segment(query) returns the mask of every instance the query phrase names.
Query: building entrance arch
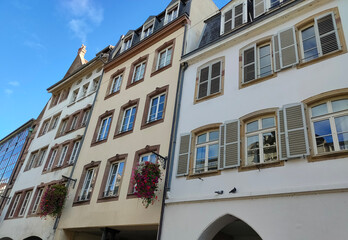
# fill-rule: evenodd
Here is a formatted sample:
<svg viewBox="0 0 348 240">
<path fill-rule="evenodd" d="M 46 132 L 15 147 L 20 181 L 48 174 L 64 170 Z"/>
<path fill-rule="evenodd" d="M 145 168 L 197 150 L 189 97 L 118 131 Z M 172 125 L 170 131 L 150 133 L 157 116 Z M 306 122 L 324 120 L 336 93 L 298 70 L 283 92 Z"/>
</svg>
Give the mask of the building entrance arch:
<svg viewBox="0 0 348 240">
<path fill-rule="evenodd" d="M 35 236 L 30 236 L 30 237 L 23 239 L 26 240 L 43 240 L 39 237 Z"/>
<path fill-rule="evenodd" d="M 199 240 L 246 240 L 244 239 L 253 240 L 262 240 L 262 238 L 258 235 L 256 231 L 246 223 L 240 219 L 229 214 L 228 214 L 219 218 L 212 223 L 206 228 L 198 239 Z"/>
</svg>

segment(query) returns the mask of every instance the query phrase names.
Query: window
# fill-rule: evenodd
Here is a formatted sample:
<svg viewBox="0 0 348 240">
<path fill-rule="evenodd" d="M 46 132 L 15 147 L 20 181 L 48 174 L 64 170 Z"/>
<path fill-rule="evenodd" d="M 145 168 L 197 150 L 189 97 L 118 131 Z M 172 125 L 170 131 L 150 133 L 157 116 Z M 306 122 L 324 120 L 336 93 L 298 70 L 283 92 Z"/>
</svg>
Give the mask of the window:
<svg viewBox="0 0 348 240">
<path fill-rule="evenodd" d="M 72 152 L 69 160 L 69 164 L 73 164 L 76 161 L 79 147 L 80 145 L 80 141 L 76 141 L 74 144 Z"/>
<path fill-rule="evenodd" d="M 97 90 L 99 84 L 100 78 L 101 77 L 98 77 L 94 79 L 92 83 L 91 93 L 92 92 L 93 92 Z"/>
<path fill-rule="evenodd" d="M 172 56 L 172 47 L 168 47 L 160 52 L 159 55 L 156 70 L 157 68 L 157 70 L 166 66 L 170 64 L 171 64 Z"/>
<path fill-rule="evenodd" d="M 55 158 L 57 154 L 57 149 L 54 149 L 51 154 L 50 159 L 47 166 L 47 170 L 50 170 L 52 168 Z"/>
<path fill-rule="evenodd" d="M 139 164 L 144 164 L 146 162 L 156 163 L 157 161 L 157 156 L 154 154 L 150 152 L 151 153 L 147 153 L 140 156 L 139 160 Z"/>
<path fill-rule="evenodd" d="M 92 168 L 87 170 L 83 184 L 81 191 L 81 195 L 80 195 L 78 200 L 81 201 L 89 200 L 91 196 L 90 192 L 92 191 L 92 181 L 95 169 L 96 168 Z"/>
<path fill-rule="evenodd" d="M 333 100 L 311 107 L 311 121 L 312 135 L 315 154 L 323 154 L 327 153 L 340 151 L 344 150 L 348 150 L 348 98 L 345 99 Z"/>
<path fill-rule="evenodd" d="M 166 93 L 153 97 L 151 100 L 150 107 L 148 114 L 147 122 L 152 122 L 163 118 L 163 114 L 165 102 Z"/>
<path fill-rule="evenodd" d="M 42 164 L 47 151 L 47 149 L 42 149 L 39 153 L 38 162 L 37 163 L 37 167 L 40 166 L 42 165 L 40 164 Z"/>
<path fill-rule="evenodd" d="M 122 74 L 117 76 L 113 79 L 112 84 L 110 90 L 110 94 L 114 93 L 120 90 L 120 88 L 122 81 L 123 76 Z"/>
<path fill-rule="evenodd" d="M 218 164 L 219 142 L 219 131 L 211 131 L 198 135 L 196 138 L 195 154 L 194 169 L 194 173 L 198 173 L 210 171 L 219 169 L 218 168 Z"/>
<path fill-rule="evenodd" d="M 131 36 L 126 38 L 124 41 L 122 48 L 122 52 L 128 50 L 131 46 L 133 37 L 133 33 Z"/>
<path fill-rule="evenodd" d="M 37 153 L 32 153 L 29 159 L 28 167 L 27 168 L 28 170 L 32 168 L 33 167 L 37 157 Z"/>
<path fill-rule="evenodd" d="M 76 116 L 73 116 L 72 122 L 70 128 L 70 130 L 74 130 L 76 128 L 78 117 L 78 115 L 74 115 Z"/>
<path fill-rule="evenodd" d="M 276 132 L 276 128 L 275 119 L 273 116 L 263 118 L 250 122 L 246 123 L 245 136 L 245 143 L 246 147 L 245 152 L 245 166 L 276 161 L 278 160 L 277 153 Z"/>
<path fill-rule="evenodd" d="M 124 162 L 117 162 L 112 164 L 110 169 L 109 174 L 107 181 L 107 185 L 106 185 L 104 193 L 104 197 L 117 196 L 119 191 L 121 181 L 123 173 L 124 167 Z"/>
<path fill-rule="evenodd" d="M 87 84 L 83 85 L 80 98 L 82 98 L 86 96 L 87 94 L 87 92 L 89 84 L 88 82 Z"/>
<path fill-rule="evenodd" d="M 55 116 L 52 121 L 51 124 L 50 130 L 51 129 L 52 130 L 56 128 L 58 124 L 59 118 L 61 116 Z"/>
<path fill-rule="evenodd" d="M 84 112 L 81 124 L 81 126 L 86 126 L 87 125 L 88 117 L 89 119 L 90 109 L 88 109 Z"/>
<path fill-rule="evenodd" d="M 134 69 L 133 75 L 131 83 L 137 82 L 138 81 L 144 78 L 145 69 L 146 65 L 146 61 L 143 61 L 143 62 L 135 66 Z"/>
<path fill-rule="evenodd" d="M 15 197 L 15 199 L 12 206 L 10 211 L 9 214 L 9 218 L 12 218 L 14 215 L 19 201 L 21 194 L 17 194 Z"/>
<path fill-rule="evenodd" d="M 37 193 L 37 195 L 34 201 L 34 205 L 32 209 L 32 214 L 33 214 L 37 213 L 38 209 L 41 199 L 43 192 L 43 188 L 40 188 Z"/>
<path fill-rule="evenodd" d="M 71 99 L 71 102 L 69 103 L 72 103 L 76 101 L 79 91 L 79 89 L 75 89 L 77 90 L 73 91 Z"/>
<path fill-rule="evenodd" d="M 124 132 L 129 131 L 133 129 L 135 117 L 136 111 L 136 106 L 133 106 L 129 108 L 125 110 L 124 110 L 120 132 Z"/>
<path fill-rule="evenodd" d="M 41 135 L 43 135 L 47 133 L 49 126 L 50 119 L 47 120 L 43 123 Z"/>
<path fill-rule="evenodd" d="M 243 50 L 242 56 L 243 78 L 243 83 L 246 83 L 256 79 L 268 76 L 273 74 L 272 68 L 271 51 L 271 47 L 270 43 L 268 43 L 258 46 L 254 45 L 251 47 Z"/>
<path fill-rule="evenodd" d="M 101 123 L 97 138 L 97 142 L 98 141 L 106 140 L 108 135 L 109 130 L 112 117 L 111 119 L 111 117 L 107 117 L 103 119 Z"/>
<path fill-rule="evenodd" d="M 196 98 L 199 99 L 215 94 L 221 92 L 222 69 L 222 62 L 223 61 L 219 60 L 218 61 L 214 61 L 205 65 L 198 70 L 199 72 L 198 90 L 197 93 Z"/>
<path fill-rule="evenodd" d="M 171 7 L 166 10 L 165 23 L 166 24 L 172 21 L 176 18 L 177 18 L 178 14 L 179 4 L 177 4 L 172 7 Z"/>
<path fill-rule="evenodd" d="M 236 1 L 235 4 L 224 10 L 222 10 L 221 33 L 222 34 L 227 33 L 236 28 L 242 25 L 247 22 L 247 1 L 243 0 L 244 1 Z"/>
<path fill-rule="evenodd" d="M 302 62 L 307 62 L 330 53 L 337 51 L 341 49 L 335 18 L 333 12 L 328 14 L 315 18 L 313 23 L 305 28 L 301 29 L 300 34 L 301 41 L 302 58 Z"/>
<path fill-rule="evenodd" d="M 61 126 L 59 132 L 59 136 L 60 136 L 64 135 L 66 128 L 68 120 L 69 119 L 64 119 L 63 121 L 62 119 Z"/>
<path fill-rule="evenodd" d="M 27 207 L 32 191 L 27 191 L 29 192 L 26 192 L 22 205 L 19 212 L 18 216 L 23 216 Z"/>
<path fill-rule="evenodd" d="M 143 25 L 142 36 L 141 34 L 141 39 L 143 39 L 147 37 L 151 34 L 153 33 L 154 25 L 154 20 L 151 20 L 150 22 Z"/>
<path fill-rule="evenodd" d="M 59 167 L 63 165 L 64 161 L 65 158 L 68 150 L 68 145 L 64 145 L 66 146 L 63 146 L 61 154 L 59 160 L 57 164 L 57 167 Z"/>
</svg>

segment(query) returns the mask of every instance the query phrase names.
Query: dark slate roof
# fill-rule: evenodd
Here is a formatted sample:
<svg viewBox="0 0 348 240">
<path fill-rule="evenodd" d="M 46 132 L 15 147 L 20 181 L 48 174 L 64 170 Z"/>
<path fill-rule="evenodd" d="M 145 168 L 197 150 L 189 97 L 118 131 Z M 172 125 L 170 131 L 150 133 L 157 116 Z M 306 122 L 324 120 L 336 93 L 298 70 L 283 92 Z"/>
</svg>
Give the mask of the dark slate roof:
<svg viewBox="0 0 348 240">
<path fill-rule="evenodd" d="M 220 29 L 221 15 L 220 13 L 210 18 L 206 23 L 205 30 L 202 35 L 201 38 L 200 45 L 199 43 L 199 48 L 200 48 L 205 45 L 216 40 L 220 37 Z"/>
<path fill-rule="evenodd" d="M 129 30 L 126 34 L 125 37 L 126 35 L 126 37 L 130 35 L 135 31 L 133 30 Z"/>
<path fill-rule="evenodd" d="M 143 23 L 145 24 L 149 21 L 155 18 L 154 25 L 153 34 L 161 30 L 164 26 L 165 11 L 162 12 L 156 16 L 149 16 L 145 22 Z M 173 3 L 181 1 L 180 8 L 178 14 L 178 18 L 185 14 L 189 16 L 191 4 L 191 0 L 172 0 L 168 6 L 172 5 Z M 134 32 L 131 48 L 130 46 L 130 50 L 131 49 L 142 41 L 141 36 L 143 25 L 142 25 L 137 29 L 128 31 L 126 35 L 124 36 L 130 36 L 128 35 Z M 121 54 L 121 47 L 117 45 L 116 44 L 114 50 L 110 55 L 114 58 Z M 118 44 L 122 44 L 122 41 L 119 41 Z M 125 51 L 126 53 L 129 49 Z"/>
</svg>

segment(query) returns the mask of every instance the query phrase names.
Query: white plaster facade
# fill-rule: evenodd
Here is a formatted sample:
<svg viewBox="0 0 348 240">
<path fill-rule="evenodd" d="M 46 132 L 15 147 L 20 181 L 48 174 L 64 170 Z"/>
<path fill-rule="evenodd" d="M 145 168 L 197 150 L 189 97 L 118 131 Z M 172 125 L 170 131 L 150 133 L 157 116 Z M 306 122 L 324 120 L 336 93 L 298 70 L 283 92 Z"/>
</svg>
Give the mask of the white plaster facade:
<svg viewBox="0 0 348 240">
<path fill-rule="evenodd" d="M 9 239 L 25 239 L 29 237 L 34 236 L 47 240 L 54 238 L 54 231 L 53 227 L 55 222 L 55 218 L 49 217 L 41 219 L 38 215 L 33 216 L 29 216 L 28 210 L 34 200 L 34 195 L 38 185 L 50 183 L 49 182 L 63 180 L 62 175 L 70 176 L 72 169 L 72 165 L 56 170 L 50 171 L 45 173 L 44 168 L 47 162 L 50 150 L 53 146 L 84 135 L 85 127 L 81 127 L 76 130 L 59 137 L 56 137 L 60 128 L 61 120 L 67 116 L 90 105 L 92 105 L 97 91 L 92 88 L 93 80 L 101 78 L 103 62 L 97 57 L 87 64 L 60 82 L 50 88 L 50 93 L 55 92 L 60 89 L 68 87 L 70 90 L 67 99 L 50 108 L 50 105 L 53 98 L 47 103 L 47 107 L 43 115 L 36 135 L 29 148 L 27 156 L 21 169 L 18 175 L 10 196 L 11 200 L 6 205 L 0 220 L 0 239 L 4 238 Z M 27 188 L 33 188 L 32 192 L 23 217 L 18 217 L 3 219 L 8 215 L 9 207 L 15 193 Z M 32 152 L 44 147 L 48 145 L 48 150 L 45 155 L 43 163 L 38 167 L 25 170 Z M 58 124 L 56 128 L 49 131 L 46 134 L 39 136 L 44 122 L 61 111 Z M 76 101 L 72 102 L 72 94 L 76 89 L 80 89 L 80 93 L 82 88 L 86 83 L 90 83 L 86 96 L 83 97 L 79 94 Z"/>
<path fill-rule="evenodd" d="M 270 36 L 285 28 L 293 26 L 307 18 L 326 10 L 338 7 L 345 40 L 348 36 L 348 2 L 343 0 L 326 1 L 302 1 L 288 9 L 265 20 L 257 23 L 219 42 L 183 57 L 182 62 L 188 62 L 188 67 L 185 73 L 173 168 L 170 189 L 165 204 L 162 240 L 180 239 L 185 240 L 202 239 L 211 240 L 225 225 L 208 227 L 227 214 L 242 220 L 255 230 L 262 239 L 273 240 L 304 240 L 333 239 L 346 240 L 348 235 L 348 212 L 347 208 L 348 198 L 347 178 L 348 160 L 347 155 L 339 156 L 334 159 L 329 156 L 321 161 L 310 162 L 308 157 L 290 159 L 281 166 L 242 171 L 238 168 L 223 169 L 216 175 L 200 175 L 201 179 L 188 176 L 177 176 L 180 136 L 205 125 L 238 119 L 253 112 L 269 108 L 280 108 L 284 105 L 301 102 L 310 97 L 336 90 L 342 90 L 348 97 L 348 83 L 344 72 L 348 58 L 348 54 L 341 54 L 301 68 L 294 67 L 277 73 L 276 77 L 239 89 L 239 58 L 240 50 L 249 44 L 266 36 Z M 223 95 L 194 104 L 195 84 L 198 68 L 208 62 L 221 57 L 225 58 L 225 73 Z M 214 193 L 221 190 L 225 191 L 221 195 Z M 237 193 L 229 193 L 235 187 Z M 313 141 L 309 141 L 310 146 L 313 147 Z M 307 124 L 310 135 L 311 127 Z"/>
</svg>

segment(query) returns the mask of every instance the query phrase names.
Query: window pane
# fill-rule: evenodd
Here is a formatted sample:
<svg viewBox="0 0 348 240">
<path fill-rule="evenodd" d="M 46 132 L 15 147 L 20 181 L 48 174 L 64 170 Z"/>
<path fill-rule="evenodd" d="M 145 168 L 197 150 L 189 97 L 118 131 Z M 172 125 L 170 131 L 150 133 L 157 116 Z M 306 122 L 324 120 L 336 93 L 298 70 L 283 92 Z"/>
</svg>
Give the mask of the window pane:
<svg viewBox="0 0 348 240">
<path fill-rule="evenodd" d="M 216 93 L 220 91 L 220 77 L 214 79 L 212 79 L 211 82 L 210 94 L 212 94 Z"/>
<path fill-rule="evenodd" d="M 270 49 L 270 45 L 266 45 L 266 46 L 259 48 L 259 60 L 260 68 L 259 73 L 260 77 L 262 77 L 270 75 L 272 73 L 271 68 L 271 60 Z"/>
<path fill-rule="evenodd" d="M 314 128 L 316 140 L 317 149 L 318 153 L 329 152 L 334 151 L 333 139 L 332 137 L 330 123 L 328 119 L 322 121 L 314 122 Z"/>
<path fill-rule="evenodd" d="M 331 129 L 329 119 L 325 120 L 314 122 L 315 135 L 316 137 L 319 136 L 331 135 Z"/>
<path fill-rule="evenodd" d="M 314 59 L 318 57 L 318 53 L 316 39 L 315 35 L 314 26 L 312 26 L 306 29 L 301 32 L 302 36 L 302 43 L 304 55 L 303 61 L 308 61 Z"/>
<path fill-rule="evenodd" d="M 140 162 L 140 163 L 147 162 L 149 158 L 149 157 L 147 154 L 146 156 L 142 156 Z"/>
<path fill-rule="evenodd" d="M 197 147 L 196 160 L 196 167 L 195 171 L 198 172 L 204 171 L 205 157 L 205 152 L 206 148 L 204 147 L 199 147 L 198 149 Z"/>
<path fill-rule="evenodd" d="M 326 114 L 328 113 L 327 104 L 325 103 L 326 104 L 317 105 L 319 106 L 312 107 L 312 117 L 314 117 Z"/>
<path fill-rule="evenodd" d="M 219 132 L 217 131 L 213 131 L 209 133 L 209 141 L 213 141 L 218 140 L 219 136 Z"/>
<path fill-rule="evenodd" d="M 269 117 L 271 118 L 263 118 L 262 121 L 262 127 L 263 129 L 273 127 L 275 126 L 275 121 L 274 117 Z"/>
<path fill-rule="evenodd" d="M 258 121 L 253 121 L 255 122 L 248 123 L 247 126 L 247 132 L 251 132 L 259 130 L 258 129 Z"/>
<path fill-rule="evenodd" d="M 276 141 L 275 131 L 271 131 L 273 132 L 265 133 L 263 135 L 263 139 L 264 157 L 264 162 L 277 160 Z"/>
<path fill-rule="evenodd" d="M 211 79 L 212 78 L 219 76 L 220 76 L 220 68 L 221 62 L 219 62 L 212 65 Z"/>
<path fill-rule="evenodd" d="M 251 136 L 247 138 L 247 161 L 246 165 L 248 165 L 254 163 L 258 163 L 260 162 L 259 149 L 259 139 L 258 135 L 254 135 L 256 136 Z"/>
<path fill-rule="evenodd" d="M 205 83 L 201 83 L 199 86 L 199 91 L 198 98 L 201 98 L 207 96 L 208 82 L 203 82 Z"/>
<path fill-rule="evenodd" d="M 206 68 L 201 69 L 200 81 L 201 83 L 206 81 L 208 80 L 209 68 L 210 67 L 206 67 Z"/>
<path fill-rule="evenodd" d="M 156 163 L 156 158 L 157 158 L 155 154 L 151 154 L 150 156 L 150 160 L 149 161 L 153 163 Z"/>
<path fill-rule="evenodd" d="M 344 110 L 348 110 L 348 99 L 345 99 L 341 100 L 333 101 L 332 104 L 333 112 L 336 112 Z"/>
<path fill-rule="evenodd" d="M 346 116 L 344 116 L 335 118 L 335 122 L 337 131 L 339 133 L 344 132 L 348 132 L 348 115 Z"/>
<path fill-rule="evenodd" d="M 197 138 L 197 144 L 203 143 L 206 142 L 206 135 L 208 134 L 201 134 L 203 135 L 199 135 Z"/>
<path fill-rule="evenodd" d="M 213 170 L 217 169 L 218 155 L 218 144 L 213 144 L 215 145 L 211 145 L 209 146 L 208 159 L 208 170 Z"/>
<path fill-rule="evenodd" d="M 338 138 L 340 147 L 340 150 L 348 150 L 348 133 L 343 133 L 345 134 L 338 134 Z"/>
</svg>

